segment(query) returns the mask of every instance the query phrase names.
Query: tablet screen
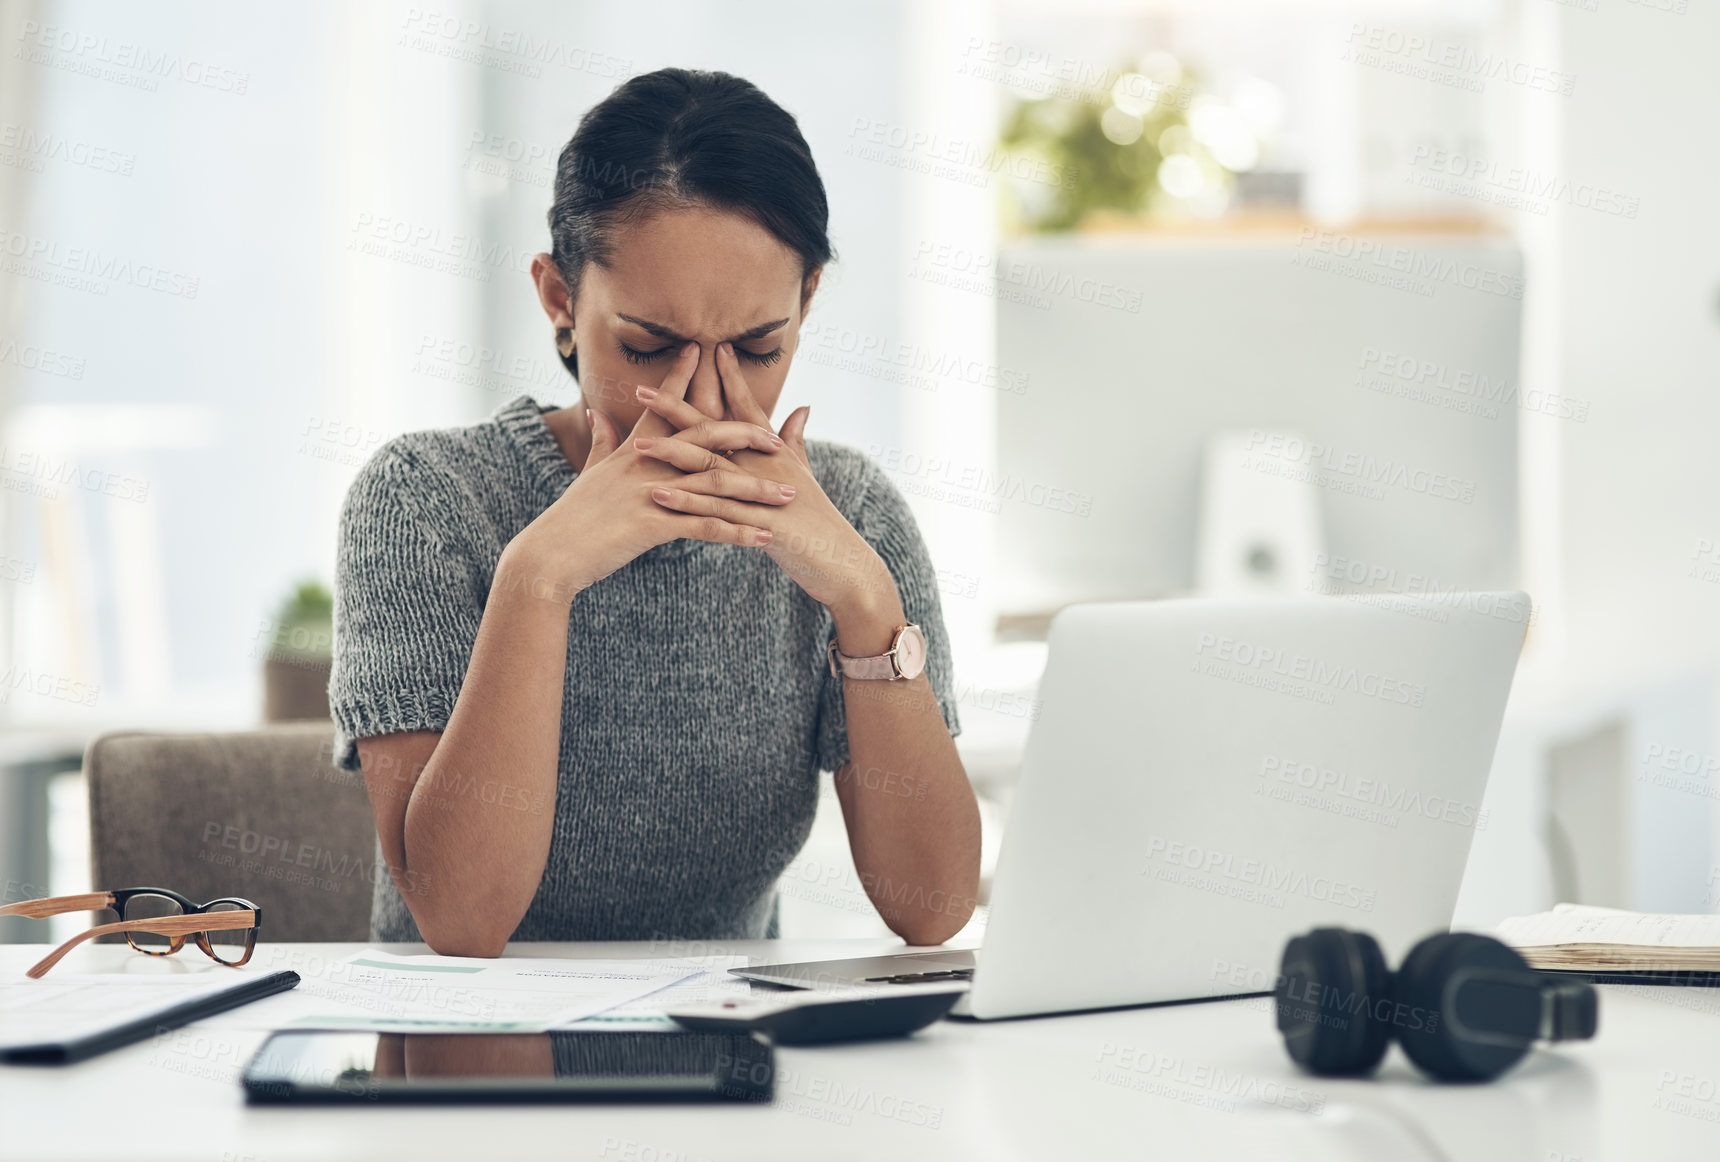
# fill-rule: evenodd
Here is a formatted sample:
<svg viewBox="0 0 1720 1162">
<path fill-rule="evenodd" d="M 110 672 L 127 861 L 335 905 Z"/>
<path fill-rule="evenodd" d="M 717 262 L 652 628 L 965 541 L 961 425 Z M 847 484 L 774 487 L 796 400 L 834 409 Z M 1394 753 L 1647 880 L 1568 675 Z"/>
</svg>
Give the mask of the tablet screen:
<svg viewBox="0 0 1720 1162">
<path fill-rule="evenodd" d="M 734 1100 L 769 1101 L 773 1093 L 774 1064 L 771 1046 L 761 1037 L 744 1033 L 650 1032 L 582 1032 L 531 1034 L 426 1033 L 418 1034 L 295 1031 L 274 1033 L 247 1066 L 242 1080 L 251 1102 L 464 1100 L 481 1101 Z"/>
</svg>

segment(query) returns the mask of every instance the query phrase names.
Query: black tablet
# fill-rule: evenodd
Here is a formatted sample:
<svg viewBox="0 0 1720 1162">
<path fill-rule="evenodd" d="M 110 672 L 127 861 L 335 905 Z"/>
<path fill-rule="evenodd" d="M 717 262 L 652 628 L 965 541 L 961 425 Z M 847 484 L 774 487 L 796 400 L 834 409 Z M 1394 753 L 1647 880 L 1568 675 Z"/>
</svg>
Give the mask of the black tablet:
<svg viewBox="0 0 1720 1162">
<path fill-rule="evenodd" d="M 407 1034 L 310 1030 L 273 1033 L 246 1066 L 241 1082 L 252 1104 L 449 1101 L 489 1103 L 631 1101 L 770 1101 L 774 1091 L 774 1056 L 769 1041 L 757 1034 L 709 1032 L 575 1032 L 538 1034 L 426 1033 Z"/>
</svg>

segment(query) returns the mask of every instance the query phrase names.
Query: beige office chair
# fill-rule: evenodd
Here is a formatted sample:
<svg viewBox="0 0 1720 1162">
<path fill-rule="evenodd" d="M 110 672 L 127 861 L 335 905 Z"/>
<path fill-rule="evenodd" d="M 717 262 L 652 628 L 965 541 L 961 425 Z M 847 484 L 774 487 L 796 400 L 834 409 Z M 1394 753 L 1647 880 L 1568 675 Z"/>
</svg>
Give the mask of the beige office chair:
<svg viewBox="0 0 1720 1162">
<path fill-rule="evenodd" d="M 235 895 L 254 901 L 263 913 L 260 941 L 362 941 L 368 939 L 374 876 L 389 874 L 376 864 L 374 823 L 360 774 L 332 767 L 332 726 L 326 721 L 274 726 L 245 733 L 172 735 L 125 732 L 104 735 L 91 743 L 85 756 L 94 890 L 153 885 L 173 889 L 199 902 Z"/>
</svg>

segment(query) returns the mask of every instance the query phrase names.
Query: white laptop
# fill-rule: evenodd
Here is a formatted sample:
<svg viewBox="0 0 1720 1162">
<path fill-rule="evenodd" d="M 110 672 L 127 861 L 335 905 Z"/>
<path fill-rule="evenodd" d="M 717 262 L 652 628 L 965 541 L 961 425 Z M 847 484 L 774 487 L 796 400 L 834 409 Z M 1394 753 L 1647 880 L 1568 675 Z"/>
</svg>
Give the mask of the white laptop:
<svg viewBox="0 0 1720 1162">
<path fill-rule="evenodd" d="M 1132 602 L 1070 605 L 1053 619 L 1039 703 L 999 856 L 982 948 L 734 969 L 748 979 L 812 988 L 924 986 L 971 976 L 972 983 L 955 1014 L 990 1019 L 1270 992 L 1285 941 L 1316 926 L 1338 926 L 1371 931 L 1394 961 L 1420 937 L 1450 925 L 1529 612 L 1526 594 L 1506 592 L 1410 596 Z"/>
</svg>

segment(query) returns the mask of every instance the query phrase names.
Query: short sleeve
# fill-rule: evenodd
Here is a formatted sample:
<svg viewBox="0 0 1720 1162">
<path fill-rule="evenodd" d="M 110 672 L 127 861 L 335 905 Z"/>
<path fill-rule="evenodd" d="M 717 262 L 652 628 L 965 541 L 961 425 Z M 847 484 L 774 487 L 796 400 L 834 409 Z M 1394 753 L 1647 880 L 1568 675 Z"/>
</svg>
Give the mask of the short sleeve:
<svg viewBox="0 0 1720 1162">
<path fill-rule="evenodd" d="M 960 735 L 950 643 L 942 614 L 937 575 L 916 522 L 902 494 L 876 464 L 856 451 L 853 455 L 863 463 L 865 489 L 855 530 L 878 552 L 894 578 L 908 622 L 919 625 L 927 640 L 926 674 L 951 737 Z M 841 679 L 832 676 L 821 660 L 822 681 L 819 706 L 816 757 L 819 770 L 836 771 L 850 759 Z"/>
<path fill-rule="evenodd" d="M 343 769 L 360 770 L 355 743 L 360 739 L 408 731 L 441 731 L 446 727 L 465 676 L 481 617 L 487 587 L 468 546 L 452 540 L 446 520 L 461 508 L 437 476 L 385 445 L 362 469 L 349 490 L 340 516 L 334 599 L 334 638 L 329 700 L 335 726 L 334 763 Z M 442 515 L 443 527 L 425 518 L 432 513 Z"/>
</svg>

